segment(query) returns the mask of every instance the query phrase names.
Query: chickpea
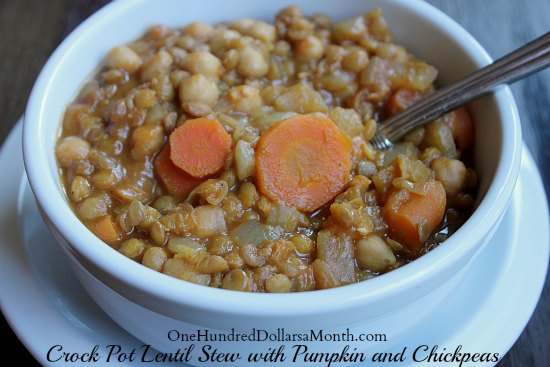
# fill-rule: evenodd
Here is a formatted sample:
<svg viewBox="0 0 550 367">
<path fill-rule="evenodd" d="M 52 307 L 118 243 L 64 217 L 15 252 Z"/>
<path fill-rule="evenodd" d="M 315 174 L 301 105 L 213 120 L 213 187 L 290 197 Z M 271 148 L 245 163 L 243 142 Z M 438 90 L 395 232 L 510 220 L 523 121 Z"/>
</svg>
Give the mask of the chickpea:
<svg viewBox="0 0 550 367">
<path fill-rule="evenodd" d="M 130 73 L 136 72 L 142 64 L 142 60 L 137 53 L 127 46 L 119 46 L 114 48 L 107 54 L 106 61 L 107 66 L 111 68 L 117 69 L 121 69 L 125 70 Z"/>
<path fill-rule="evenodd" d="M 165 73 L 169 72 L 173 62 L 173 58 L 171 54 L 164 50 L 162 50 L 157 53 L 150 59 L 144 64 L 141 70 L 141 79 L 146 81 L 150 81 L 154 76 L 161 73 Z"/>
<path fill-rule="evenodd" d="M 232 28 L 243 34 L 247 34 L 247 30 L 251 28 L 255 22 L 256 21 L 250 18 L 242 18 L 237 20 L 231 24 L 231 28 Z"/>
<path fill-rule="evenodd" d="M 275 42 L 277 35 L 276 29 L 273 25 L 260 21 L 255 21 L 253 25 L 247 30 L 246 34 L 250 36 L 260 40 L 266 43 L 271 44 Z"/>
<path fill-rule="evenodd" d="M 255 41 L 252 37 L 248 36 L 243 36 L 238 38 L 231 41 L 229 45 L 230 47 L 231 48 L 239 50 L 243 49 L 246 47 L 250 47 L 255 48 L 257 43 Z M 260 48 L 257 49 L 260 50 Z"/>
<path fill-rule="evenodd" d="M 315 13 L 312 17 L 312 21 L 317 25 L 323 28 L 330 28 L 332 25 L 332 20 L 330 16 L 326 14 L 322 13 Z"/>
<path fill-rule="evenodd" d="M 279 56 L 283 57 L 288 55 L 290 51 L 291 47 L 289 43 L 284 40 L 280 40 L 275 44 L 273 52 L 278 56 Z"/>
<path fill-rule="evenodd" d="M 343 47 L 331 44 L 326 47 L 325 56 L 325 58 L 329 64 L 334 64 L 342 61 L 345 55 L 345 50 Z"/>
<path fill-rule="evenodd" d="M 193 74 L 202 74 L 209 77 L 216 79 L 221 75 L 222 71 L 222 64 L 220 60 L 215 56 L 209 52 L 193 52 L 189 54 L 182 60 L 181 67 L 186 70 Z"/>
<path fill-rule="evenodd" d="M 226 50 L 230 48 L 229 45 L 232 41 L 241 37 L 240 33 L 234 30 L 228 29 L 215 29 L 209 41 L 210 48 L 213 53 L 218 55 L 222 53 Z"/>
<path fill-rule="evenodd" d="M 178 86 L 181 82 L 181 81 L 191 76 L 191 75 L 188 71 L 178 69 L 173 71 L 170 74 L 170 80 L 172 84 Z"/>
<path fill-rule="evenodd" d="M 206 23 L 200 22 L 193 22 L 189 24 L 184 28 L 185 33 L 197 40 L 205 42 L 209 40 L 212 35 L 214 28 L 210 25 Z"/>
<path fill-rule="evenodd" d="M 168 36 L 170 32 L 170 28 L 165 25 L 157 25 L 152 27 L 151 27 L 146 34 L 147 38 L 154 40 L 159 40 L 161 41 Z"/>
<path fill-rule="evenodd" d="M 306 61 L 312 61 L 319 60 L 323 56 L 324 52 L 324 48 L 323 44 L 319 38 L 312 36 L 308 36 L 302 40 L 298 41 L 295 45 L 295 52 L 296 56 L 299 60 Z"/>
<path fill-rule="evenodd" d="M 187 51 L 193 50 L 196 46 L 196 44 L 200 43 L 200 42 L 189 35 L 183 34 L 176 42 L 176 46 Z"/>
<path fill-rule="evenodd" d="M 250 86 L 244 85 L 231 88 L 228 93 L 228 98 L 229 102 L 233 104 L 235 111 L 249 113 L 259 108 L 262 104 L 262 100 L 260 92 L 257 88 Z"/>
<path fill-rule="evenodd" d="M 409 56 L 407 50 L 401 46 L 397 45 L 384 43 L 380 43 L 376 49 L 376 54 L 381 57 L 385 59 L 394 60 L 398 62 L 403 62 L 407 60 Z"/>
<path fill-rule="evenodd" d="M 312 34 L 314 30 L 314 24 L 302 15 L 301 17 L 298 17 L 292 20 L 287 32 L 286 33 L 286 38 L 292 42 L 295 42 L 303 39 Z"/>
<path fill-rule="evenodd" d="M 234 49 L 231 49 L 226 52 L 223 57 L 223 65 L 227 70 L 231 70 L 235 68 L 237 66 L 238 62 L 238 51 Z"/>
<path fill-rule="evenodd" d="M 467 170 L 463 162 L 455 159 L 443 158 L 435 158 L 431 165 L 431 167 L 435 174 L 435 178 L 442 183 L 446 193 L 449 196 L 455 196 L 463 191 L 466 186 Z"/>
<path fill-rule="evenodd" d="M 314 35 L 318 38 L 320 39 L 323 44 L 323 45 L 330 44 L 331 42 L 331 31 L 328 29 L 320 29 L 316 31 Z"/>
<path fill-rule="evenodd" d="M 240 75 L 244 77 L 250 77 L 259 78 L 265 75 L 268 71 L 269 66 L 267 61 L 264 57 L 261 52 L 254 48 L 250 46 L 246 46 L 240 50 L 239 55 L 239 59 L 237 67 L 237 70 Z"/>
<path fill-rule="evenodd" d="M 196 74 L 184 80 L 179 84 L 179 97 L 182 104 L 186 102 L 193 102 L 202 103 L 206 105 L 211 106 L 217 101 L 219 92 L 215 82 L 201 74 Z"/>
<path fill-rule="evenodd" d="M 363 69 L 367 65 L 368 61 L 368 56 L 367 52 L 362 49 L 358 48 L 354 48 L 348 52 L 344 57 L 342 61 L 342 65 L 345 70 L 356 73 Z"/>
<path fill-rule="evenodd" d="M 360 41 L 368 31 L 367 26 L 365 19 L 361 15 L 353 18 L 348 19 L 335 24 L 332 30 L 334 40 L 339 43 L 347 41 Z"/>
<path fill-rule="evenodd" d="M 179 66 L 188 54 L 188 51 L 179 47 L 175 46 L 173 47 L 172 47 L 168 50 L 172 56 L 173 58 L 174 63 Z"/>
<path fill-rule="evenodd" d="M 65 167 L 69 167 L 74 164 L 82 160 L 86 159 L 89 153 L 91 148 L 89 143 L 83 139 L 78 137 L 73 136 L 69 136 L 64 139 L 57 145 L 56 150 L 56 154 L 59 161 L 61 165 Z"/>
</svg>

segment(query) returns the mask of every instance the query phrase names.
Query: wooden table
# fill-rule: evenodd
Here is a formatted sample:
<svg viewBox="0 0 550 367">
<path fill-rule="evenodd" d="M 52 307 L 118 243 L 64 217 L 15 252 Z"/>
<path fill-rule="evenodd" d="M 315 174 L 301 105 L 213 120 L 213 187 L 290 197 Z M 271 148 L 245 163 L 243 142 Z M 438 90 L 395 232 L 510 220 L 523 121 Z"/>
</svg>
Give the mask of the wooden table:
<svg viewBox="0 0 550 367">
<path fill-rule="evenodd" d="M 39 71 L 49 55 L 66 35 L 91 13 L 107 2 L 106 0 L 51 0 L 47 2 L 40 0 L 1 0 L 0 5 L 0 41 L 2 56 L 0 60 L 0 141 L 3 141 L 15 122 L 23 113 L 30 90 Z M 488 51 L 495 58 L 550 30 L 550 2 L 546 0 L 519 1 L 515 0 L 427 0 L 463 25 Z M 513 86 L 513 92 L 517 102 L 523 125 L 524 140 L 534 156 L 542 173 L 547 194 L 550 188 L 550 149 L 544 149 L 550 140 L 550 69 Z M 550 367 L 550 280 L 548 276 L 540 302 L 531 320 L 514 346 L 497 366 L 501 367 Z M 2 349 L 18 352 L 13 354 L 22 363 L 25 359 L 33 363 L 32 358 L 3 322 L 3 336 L 10 332 L 10 344 Z"/>
</svg>

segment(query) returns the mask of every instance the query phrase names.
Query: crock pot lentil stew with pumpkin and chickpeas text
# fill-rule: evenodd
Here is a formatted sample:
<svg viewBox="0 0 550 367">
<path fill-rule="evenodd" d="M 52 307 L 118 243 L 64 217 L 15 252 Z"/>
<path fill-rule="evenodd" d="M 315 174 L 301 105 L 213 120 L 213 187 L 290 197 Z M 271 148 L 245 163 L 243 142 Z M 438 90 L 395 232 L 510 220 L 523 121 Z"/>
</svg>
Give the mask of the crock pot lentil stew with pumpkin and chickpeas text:
<svg viewBox="0 0 550 367">
<path fill-rule="evenodd" d="M 408 263 L 444 241 L 465 221 L 473 209 L 477 178 L 470 166 L 473 141 L 473 123 L 467 110 L 463 107 L 411 132 L 389 150 L 378 151 L 370 143 L 379 122 L 433 91 L 437 70 L 394 43 L 382 11 L 377 9 L 337 23 L 325 14 L 306 15 L 294 5 L 277 13 L 273 24 L 248 18 L 212 25 L 196 21 L 178 29 L 154 25 L 141 39 L 112 49 L 96 73 L 66 109 L 56 150 L 63 185 L 75 214 L 100 239 L 124 255 L 152 269 L 183 280 L 224 289 L 259 292 L 297 292 L 336 287 L 372 278 Z"/>
</svg>

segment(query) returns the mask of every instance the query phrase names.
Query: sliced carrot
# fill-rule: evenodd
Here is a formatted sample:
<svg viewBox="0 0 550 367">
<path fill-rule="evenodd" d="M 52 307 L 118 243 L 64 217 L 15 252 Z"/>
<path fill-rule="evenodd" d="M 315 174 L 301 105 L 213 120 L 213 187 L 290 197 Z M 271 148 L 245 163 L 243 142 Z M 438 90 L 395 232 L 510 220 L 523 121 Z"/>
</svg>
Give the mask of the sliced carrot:
<svg viewBox="0 0 550 367">
<path fill-rule="evenodd" d="M 473 147 L 474 141 L 474 128 L 471 116 L 467 109 L 464 107 L 460 107 L 454 111 L 449 114 L 449 118 L 447 121 L 451 130 L 453 137 L 458 148 L 462 151 L 467 151 Z"/>
<path fill-rule="evenodd" d="M 90 230 L 98 237 L 103 241 L 110 245 L 116 244 L 121 238 L 121 232 L 118 227 L 112 215 L 106 215 L 99 218 L 92 222 L 90 226 Z"/>
<path fill-rule="evenodd" d="M 350 159 L 351 142 L 349 138 L 330 120 L 309 115 L 295 115 L 274 125 L 260 137 L 256 147 L 256 175 L 258 187 L 262 194 L 275 201 L 281 201 L 302 211 L 310 212 L 326 203 L 340 193 L 349 179 L 351 166 Z"/>
<path fill-rule="evenodd" d="M 232 144 L 232 140 L 230 136 L 218 121 L 205 118 L 190 119 L 171 133 L 169 140 L 170 144 L 170 158 L 175 165 L 186 172 L 190 175 L 197 178 L 201 178 L 219 171 L 224 165 L 227 157 L 231 150 Z"/>
<path fill-rule="evenodd" d="M 398 241 L 409 248 L 413 252 L 417 252 L 421 247 L 424 242 L 442 220 L 445 212 L 446 200 L 445 192 L 442 184 L 439 181 L 431 180 L 425 182 L 422 190 L 424 195 L 417 194 L 404 189 L 391 193 L 383 209 L 383 218 L 388 226 L 388 230 L 390 237 Z"/>
<path fill-rule="evenodd" d="M 394 115 L 396 113 L 410 106 L 423 97 L 424 93 L 420 92 L 420 91 L 408 88 L 401 88 L 394 92 L 391 96 L 386 106 L 386 112 L 388 116 Z"/>
<path fill-rule="evenodd" d="M 155 171 L 165 189 L 173 196 L 177 197 L 179 199 L 183 199 L 187 197 L 191 191 L 204 181 L 202 180 L 191 176 L 173 164 L 170 158 L 170 144 L 166 144 L 155 159 L 154 164 Z"/>
</svg>

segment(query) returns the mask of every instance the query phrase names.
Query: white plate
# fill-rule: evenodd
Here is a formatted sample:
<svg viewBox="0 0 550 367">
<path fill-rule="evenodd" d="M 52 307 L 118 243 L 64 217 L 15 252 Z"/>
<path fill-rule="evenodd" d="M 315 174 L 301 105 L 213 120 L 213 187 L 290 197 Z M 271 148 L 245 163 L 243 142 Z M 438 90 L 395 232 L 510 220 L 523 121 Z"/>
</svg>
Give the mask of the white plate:
<svg viewBox="0 0 550 367">
<path fill-rule="evenodd" d="M 0 245 L 2 249 L 0 260 L 0 306 L 6 318 L 20 339 L 38 361 L 46 365 L 47 350 L 55 345 L 62 345 L 65 350 L 82 353 L 89 351 L 96 345 L 118 344 L 130 348 L 139 347 L 141 343 L 111 321 L 95 304 L 72 275 L 65 256 L 55 243 L 41 219 L 24 174 L 21 152 L 21 123 L 19 122 L 5 142 L 0 154 L 0 209 Z M 548 266 L 549 244 L 548 207 L 539 173 L 529 152 L 524 148 L 521 171 L 514 195 L 504 218 L 492 241 L 474 261 L 462 283 L 440 308 L 412 332 L 399 337 L 401 345 L 410 348 L 423 343 L 437 344 L 451 350 L 462 344 L 463 351 L 499 353 L 502 357 L 516 340 L 528 321 L 538 301 Z M 492 366 L 496 363 L 477 363 L 476 366 Z"/>
</svg>

